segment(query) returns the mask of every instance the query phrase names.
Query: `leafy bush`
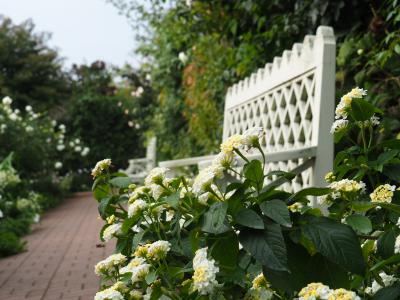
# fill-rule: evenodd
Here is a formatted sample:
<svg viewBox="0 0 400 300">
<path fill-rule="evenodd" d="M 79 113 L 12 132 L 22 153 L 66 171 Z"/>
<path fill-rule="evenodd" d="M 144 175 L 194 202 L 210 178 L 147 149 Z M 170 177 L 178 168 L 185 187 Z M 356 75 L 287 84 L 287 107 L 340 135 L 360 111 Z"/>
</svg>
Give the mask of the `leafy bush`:
<svg viewBox="0 0 400 300">
<path fill-rule="evenodd" d="M 12 232 L 4 232 L 0 230 L 0 257 L 15 254 L 23 250 L 24 248 L 24 242 L 21 241 L 17 235 Z"/>
<path fill-rule="evenodd" d="M 145 79 L 141 78 L 128 68 L 123 70 L 115 71 L 122 79 L 120 84 L 114 83 L 113 79 L 116 75 L 102 62 L 96 62 L 89 66 L 74 67 L 76 76 L 74 98 L 71 103 L 69 115 L 71 116 L 69 123 L 73 132 L 82 137 L 91 149 L 89 161 L 92 164 L 104 157 L 117 157 L 113 163 L 118 167 L 125 167 L 130 158 L 144 156 L 144 138 L 143 134 L 148 128 L 148 120 L 151 116 L 150 109 L 152 101 L 152 93 Z M 89 170 L 85 170 L 87 175 Z"/>
<path fill-rule="evenodd" d="M 56 121 L 51 119 L 46 113 L 36 113 L 30 105 L 26 106 L 23 112 L 16 108 L 13 108 L 13 101 L 10 97 L 5 97 L 0 104 L 0 158 L 5 158 L 10 152 L 14 152 L 14 163 L 25 182 L 27 188 L 30 186 L 39 191 L 54 196 L 58 196 L 69 189 L 62 191 L 58 183 L 67 175 L 75 174 L 87 164 L 87 157 L 90 150 L 80 138 L 66 133 L 66 126 L 62 124 L 58 125 Z"/>
<path fill-rule="evenodd" d="M 304 0 L 276 1 L 248 0 L 244 1 L 171 1 L 167 6 L 164 1 L 152 0 L 145 4 L 135 0 L 110 0 L 139 28 L 151 28 L 151 30 L 137 30 L 142 34 L 139 38 L 140 45 L 137 52 L 143 56 L 142 69 L 151 74 L 153 88 L 159 97 L 153 122 L 159 142 L 158 152 L 160 159 L 212 153 L 221 141 L 224 98 L 227 87 L 253 72 L 277 56 L 308 34 L 314 34 L 318 25 L 328 25 L 334 28 L 339 49 L 337 60 L 337 91 L 338 95 L 351 86 L 364 86 L 376 94 L 376 104 L 395 120 L 390 129 L 397 134 L 400 128 L 399 120 L 399 6 L 397 0 L 374 1 L 355 0 L 351 1 Z"/>
<path fill-rule="evenodd" d="M 93 194 L 99 202 L 99 213 L 106 222 L 100 234 L 103 242 L 117 238 L 116 253 L 96 265 L 95 272 L 103 278 L 103 288 L 94 299 L 102 299 L 107 296 L 113 299 L 140 299 L 145 295 L 151 299 L 292 299 L 384 299 L 398 299 L 400 292 L 398 272 L 400 255 L 400 191 L 398 186 L 400 171 L 400 140 L 384 140 L 382 135 L 380 121 L 383 112 L 365 99 L 366 90 L 356 88 L 342 97 L 336 111 L 336 121 L 331 128 L 336 140 L 350 136 L 349 131 L 356 131 L 358 136 L 353 146 L 336 155 L 334 170 L 325 176 L 329 184 L 326 188 L 308 188 L 292 193 L 278 189 L 279 185 L 295 178 L 290 172 L 276 171 L 264 175 L 265 157 L 259 142 L 263 133 L 261 129 L 250 129 L 243 134 L 230 137 L 221 146 L 221 152 L 209 167 L 202 170 L 194 180 L 183 177 L 169 177 L 167 168 L 154 168 L 146 178 L 144 186 L 138 187 L 130 183 L 130 179 L 122 174 L 110 172 L 111 160 L 101 160 L 91 172 L 95 179 Z M 262 160 L 248 160 L 245 156 L 258 152 Z M 318 206 L 311 206 L 311 197 L 316 197 Z"/>
<path fill-rule="evenodd" d="M 47 43 L 49 36 L 48 34 L 35 33 L 33 21 L 27 21 L 17 25 L 13 24 L 10 18 L 0 17 L 0 43 L 2 46 L 0 52 L 0 65 L 2 66 L 0 72 L 0 95 L 8 95 L 16 100 L 16 106 L 21 110 L 28 105 L 34 106 L 40 110 L 53 109 L 61 104 L 69 98 L 70 82 L 68 74 L 62 70 L 62 61 L 57 52 L 49 47 Z"/>
</svg>

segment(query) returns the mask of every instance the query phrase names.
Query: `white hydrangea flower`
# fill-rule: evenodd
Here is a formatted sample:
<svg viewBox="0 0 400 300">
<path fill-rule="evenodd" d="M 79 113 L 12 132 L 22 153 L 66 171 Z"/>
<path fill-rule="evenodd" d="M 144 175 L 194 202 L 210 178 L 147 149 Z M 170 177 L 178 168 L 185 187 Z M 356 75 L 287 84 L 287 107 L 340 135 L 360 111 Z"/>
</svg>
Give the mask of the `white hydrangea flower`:
<svg viewBox="0 0 400 300">
<path fill-rule="evenodd" d="M 350 300 L 361 300 L 361 299 L 355 292 L 351 291 L 341 288 L 340 288 L 332 291 L 328 298 L 328 300 L 337 300 L 341 299 Z"/>
<path fill-rule="evenodd" d="M 109 288 L 102 291 L 98 292 L 97 292 L 94 298 L 94 300 L 124 300 L 124 298 L 122 294 L 118 291 L 112 288 Z"/>
<path fill-rule="evenodd" d="M 77 152 L 81 152 L 82 151 L 82 147 L 80 146 L 75 146 L 74 151 Z"/>
<path fill-rule="evenodd" d="M 351 105 L 352 101 L 352 99 L 357 98 L 361 98 L 366 95 L 367 95 L 367 91 L 357 87 L 353 89 L 348 93 L 341 98 L 341 100 L 337 106 L 335 112 L 336 115 L 335 118 L 338 119 L 342 118 L 345 119 L 347 118 L 348 111 Z"/>
<path fill-rule="evenodd" d="M 112 162 L 111 163 L 111 159 L 104 159 L 96 163 L 95 167 L 92 170 L 91 174 L 94 178 L 100 175 L 103 171 L 108 169 L 110 166 Z"/>
<path fill-rule="evenodd" d="M 381 286 L 375 279 L 372 283 L 371 287 L 367 287 L 365 290 L 366 293 L 370 295 L 373 295 L 382 288 L 385 287 L 390 286 L 394 283 L 400 280 L 393 275 L 389 275 L 382 271 L 382 272 L 379 273 L 380 279 L 381 277 L 383 284 L 384 282 L 384 286 Z"/>
<path fill-rule="evenodd" d="M 332 134 L 335 133 L 339 132 L 345 129 L 348 125 L 349 121 L 345 119 L 338 119 L 340 120 L 335 120 L 334 123 L 333 123 L 330 131 Z"/>
<path fill-rule="evenodd" d="M 315 299 L 327 300 L 332 291 L 329 287 L 323 284 L 318 282 L 319 283 L 310 283 L 299 292 L 299 300 L 317 300 Z"/>
<path fill-rule="evenodd" d="M 133 283 L 135 283 L 144 280 L 144 279 L 149 273 L 150 269 L 150 265 L 148 264 L 141 264 L 131 270 L 132 276 L 131 278 L 132 282 Z"/>
<path fill-rule="evenodd" d="M 397 236 L 395 241 L 394 252 L 395 254 L 399 254 L 400 252 L 400 235 L 398 236 Z"/>
<path fill-rule="evenodd" d="M 149 186 L 150 190 L 150 192 L 152 196 L 155 200 L 158 200 L 164 192 L 165 190 L 161 185 L 155 184 L 153 184 Z"/>
<path fill-rule="evenodd" d="M 179 60 L 184 64 L 186 64 L 188 60 L 188 59 L 187 55 L 183 52 L 180 52 L 178 55 Z"/>
<path fill-rule="evenodd" d="M 265 132 L 263 128 L 261 127 L 254 127 L 246 130 L 243 134 L 243 143 L 248 149 L 257 146 L 260 142 L 261 138 L 264 136 Z"/>
<path fill-rule="evenodd" d="M 3 218 L 4 216 L 4 214 L 2 210 L 0 208 L 0 218 Z"/>
<path fill-rule="evenodd" d="M 3 98 L 2 101 L 3 104 L 8 106 L 12 104 L 13 100 L 9 97 L 7 96 Z"/>
<path fill-rule="evenodd" d="M 359 191 L 363 193 L 365 192 L 365 188 L 366 186 L 364 182 L 347 179 L 343 179 L 341 180 L 332 182 L 328 187 L 332 189 L 337 192 L 357 192 Z"/>
<path fill-rule="evenodd" d="M 199 196 L 198 197 L 198 202 L 204 205 L 207 205 L 208 200 L 210 196 L 210 194 L 211 193 L 207 192 L 205 193 L 204 193 Z"/>
<path fill-rule="evenodd" d="M 198 291 L 202 295 L 210 294 L 218 283 L 216 280 L 216 275 L 219 271 L 219 268 L 215 264 L 214 259 L 207 259 L 207 246 L 206 248 L 202 248 L 196 251 L 195 256 L 193 260 L 193 266 L 194 272 L 193 277 L 193 283 L 194 289 Z"/>
<path fill-rule="evenodd" d="M 117 223 L 109 226 L 105 229 L 103 233 L 103 237 L 105 241 L 108 241 L 112 239 L 114 235 L 120 233 L 120 232 L 122 225 L 121 223 Z"/>
<path fill-rule="evenodd" d="M 28 125 L 25 129 L 27 133 L 28 132 L 29 134 L 29 132 L 33 132 L 34 128 L 32 126 Z"/>
<path fill-rule="evenodd" d="M 132 217 L 135 216 L 142 211 L 147 207 L 147 203 L 143 200 L 142 199 L 138 199 L 133 202 L 133 203 L 129 205 L 128 210 L 128 217 Z"/>
<path fill-rule="evenodd" d="M 153 168 L 149 173 L 144 182 L 146 186 L 149 186 L 153 184 L 158 184 L 162 183 L 166 176 L 166 174 L 169 170 L 169 169 L 161 167 L 155 167 L 157 168 Z"/>
<path fill-rule="evenodd" d="M 147 257 L 152 260 L 159 260 L 165 258 L 168 251 L 170 251 L 171 245 L 168 241 L 159 240 L 161 241 L 157 241 L 149 245 L 147 251 Z"/>
<path fill-rule="evenodd" d="M 245 142 L 245 139 L 243 135 L 237 134 L 235 135 L 233 135 L 230 137 L 220 145 L 220 148 L 221 152 L 227 153 L 235 151 L 233 150 L 235 149 L 239 149 L 243 147 Z"/>
<path fill-rule="evenodd" d="M 227 168 L 231 168 L 233 166 L 237 163 L 236 155 L 232 152 L 226 152 L 228 153 L 222 152 L 220 152 L 213 160 L 212 165 L 219 166 L 220 166 L 227 169 Z"/>
<path fill-rule="evenodd" d="M 391 203 L 394 192 L 397 186 L 386 184 L 377 187 L 370 195 L 371 201 L 377 203 Z"/>
<path fill-rule="evenodd" d="M 66 126 L 64 124 L 60 124 L 58 127 L 61 132 L 65 133 L 66 130 Z"/>
<path fill-rule="evenodd" d="M 144 258 L 140 257 L 135 257 L 124 267 L 119 270 L 119 273 L 122 274 L 128 273 L 132 273 L 133 269 L 145 263 L 146 260 Z"/>
<path fill-rule="evenodd" d="M 223 174 L 224 168 L 218 165 L 212 165 L 208 167 L 207 167 L 200 171 L 196 178 L 195 179 L 192 188 L 193 193 L 199 195 L 205 192 L 207 192 L 207 190 L 211 185 L 212 184 L 214 179 L 217 178 L 222 178 Z"/>
<path fill-rule="evenodd" d="M 105 259 L 99 262 L 95 265 L 95 274 L 97 275 L 101 275 L 109 272 L 112 268 L 117 267 L 125 263 L 126 261 L 126 256 L 120 253 L 116 253 L 118 254 L 113 254 L 108 257 Z"/>
<path fill-rule="evenodd" d="M 84 147 L 81 153 L 82 158 L 83 157 L 87 156 L 90 151 L 90 148 L 88 147 Z"/>
<path fill-rule="evenodd" d="M 59 161 L 55 163 L 55 166 L 54 164 L 55 169 L 61 169 L 63 165 L 61 161 L 60 163 Z"/>
<path fill-rule="evenodd" d="M 32 110 L 32 106 L 28 105 L 26 106 L 25 107 L 25 111 L 28 112 L 32 112 L 33 108 Z"/>
<path fill-rule="evenodd" d="M 65 149 L 65 145 L 63 144 L 58 144 L 56 147 L 57 150 L 59 151 L 63 151 Z"/>
<path fill-rule="evenodd" d="M 18 119 L 18 115 L 14 113 L 11 113 L 9 116 L 10 120 L 15 121 Z"/>
</svg>

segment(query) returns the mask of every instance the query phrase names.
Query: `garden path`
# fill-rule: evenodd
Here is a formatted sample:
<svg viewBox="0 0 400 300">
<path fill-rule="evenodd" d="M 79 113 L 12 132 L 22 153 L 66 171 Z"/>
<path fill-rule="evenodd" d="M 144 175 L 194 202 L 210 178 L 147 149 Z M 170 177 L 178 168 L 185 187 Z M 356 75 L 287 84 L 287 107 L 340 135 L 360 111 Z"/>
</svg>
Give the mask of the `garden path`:
<svg viewBox="0 0 400 300">
<path fill-rule="evenodd" d="M 99 279 L 94 273 L 94 265 L 100 260 L 112 253 L 114 245 L 110 244 L 103 246 L 98 237 L 103 222 L 98 217 L 96 201 L 87 193 L 79 193 L 72 198 L 64 201 L 61 205 L 45 214 L 40 224 L 34 227 L 32 233 L 26 237 L 28 251 L 0 260 L 0 299 L 15 300 L 54 300 L 58 299 L 69 300 L 92 300 L 99 287 Z"/>
</svg>

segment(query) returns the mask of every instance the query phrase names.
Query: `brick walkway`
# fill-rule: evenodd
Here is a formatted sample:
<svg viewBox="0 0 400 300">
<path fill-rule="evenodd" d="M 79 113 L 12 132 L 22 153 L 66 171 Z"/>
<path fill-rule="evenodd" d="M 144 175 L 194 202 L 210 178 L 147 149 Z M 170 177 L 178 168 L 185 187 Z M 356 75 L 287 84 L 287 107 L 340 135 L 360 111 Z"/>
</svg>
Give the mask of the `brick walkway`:
<svg viewBox="0 0 400 300">
<path fill-rule="evenodd" d="M 54 300 L 58 299 L 73 300 L 92 300 L 99 286 L 99 279 L 93 273 L 94 265 L 113 251 L 113 245 L 109 244 L 105 247 L 95 247 L 100 242 L 98 236 L 103 221 L 97 219 L 97 202 L 91 198 L 89 193 L 83 193 L 65 201 L 59 206 L 44 215 L 40 224 L 36 226 L 31 234 L 26 237 L 29 251 L 0 260 L 0 299 L 15 300 L 29 299 L 34 300 Z"/>
</svg>

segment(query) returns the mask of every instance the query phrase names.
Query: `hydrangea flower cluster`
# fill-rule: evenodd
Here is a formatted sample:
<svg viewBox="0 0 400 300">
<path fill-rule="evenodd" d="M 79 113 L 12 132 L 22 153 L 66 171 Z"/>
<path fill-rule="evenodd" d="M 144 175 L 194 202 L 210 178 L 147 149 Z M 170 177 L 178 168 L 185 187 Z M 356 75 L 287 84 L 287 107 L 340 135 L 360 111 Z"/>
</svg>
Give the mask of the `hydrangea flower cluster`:
<svg viewBox="0 0 400 300">
<path fill-rule="evenodd" d="M 116 224 L 112 224 L 105 229 L 103 233 L 103 239 L 106 241 L 110 241 L 113 237 L 119 233 L 120 233 L 122 225 L 121 223 L 114 223 Z"/>
<path fill-rule="evenodd" d="M 202 295 L 211 294 L 214 289 L 218 284 L 216 278 L 216 274 L 219 272 L 219 268 L 215 264 L 214 259 L 207 259 L 207 248 L 202 248 L 196 251 L 195 256 L 193 260 L 193 264 L 194 274 L 192 278 L 193 280 L 193 286 L 194 290 L 198 291 Z"/>
<path fill-rule="evenodd" d="M 91 175 L 95 178 L 102 174 L 104 171 L 108 170 L 111 165 L 111 159 L 104 159 L 96 163 L 95 167 L 92 170 Z"/>
<path fill-rule="evenodd" d="M 377 187 L 370 195 L 371 201 L 375 203 L 390 203 L 392 200 L 396 186 L 387 184 L 385 184 Z"/>
<path fill-rule="evenodd" d="M 300 300 L 361 300 L 361 298 L 355 293 L 342 288 L 333 290 L 329 288 L 330 287 L 319 282 L 315 283 L 310 283 L 300 291 L 298 295 Z"/>
<path fill-rule="evenodd" d="M 329 184 L 329 188 L 333 189 L 336 192 L 360 192 L 364 193 L 365 192 L 365 188 L 366 186 L 364 182 L 347 179 L 343 179 L 339 181 L 335 181 Z"/>
<path fill-rule="evenodd" d="M 351 104 L 353 99 L 359 99 L 367 95 L 367 91 L 361 88 L 355 87 L 357 88 L 353 88 L 350 92 L 343 96 L 342 97 L 339 103 L 336 108 L 335 113 L 335 119 L 341 119 L 339 118 L 347 119 L 349 108 L 350 110 Z"/>
<path fill-rule="evenodd" d="M 375 280 L 374 279 L 371 286 L 366 288 L 365 291 L 367 294 L 372 295 L 373 295 L 378 291 L 384 287 L 386 287 L 390 286 L 394 283 L 399 281 L 399 278 L 397 278 L 393 275 L 389 275 L 382 271 L 382 272 L 379 273 L 379 276 L 384 286 L 383 286 Z"/>
<path fill-rule="evenodd" d="M 111 273 L 109 272 L 115 271 L 115 268 L 125 263 L 127 259 L 125 255 L 118 253 L 119 254 L 115 254 L 111 255 L 105 259 L 97 263 L 95 267 L 95 274 L 100 276 L 106 274 Z"/>
</svg>

